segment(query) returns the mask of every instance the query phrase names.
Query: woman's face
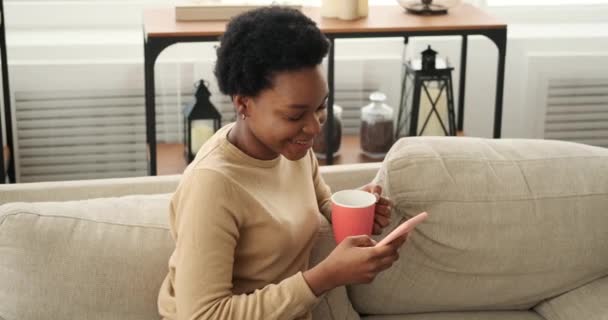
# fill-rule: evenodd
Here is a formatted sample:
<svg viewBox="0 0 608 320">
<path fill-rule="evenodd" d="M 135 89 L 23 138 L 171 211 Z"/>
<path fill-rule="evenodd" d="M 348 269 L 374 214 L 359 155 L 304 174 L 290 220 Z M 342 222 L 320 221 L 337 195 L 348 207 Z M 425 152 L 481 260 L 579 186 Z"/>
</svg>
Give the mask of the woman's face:
<svg viewBox="0 0 608 320">
<path fill-rule="evenodd" d="M 263 90 L 255 97 L 246 99 L 247 103 L 247 117 L 245 121 L 256 142 L 255 154 L 264 159 L 272 159 L 280 154 L 291 160 L 298 160 L 305 156 L 313 143 L 313 139 L 321 130 L 321 126 L 326 118 L 326 108 L 328 93 L 328 87 L 320 66 L 294 71 L 281 72 L 274 75 L 271 88 Z"/>
</svg>

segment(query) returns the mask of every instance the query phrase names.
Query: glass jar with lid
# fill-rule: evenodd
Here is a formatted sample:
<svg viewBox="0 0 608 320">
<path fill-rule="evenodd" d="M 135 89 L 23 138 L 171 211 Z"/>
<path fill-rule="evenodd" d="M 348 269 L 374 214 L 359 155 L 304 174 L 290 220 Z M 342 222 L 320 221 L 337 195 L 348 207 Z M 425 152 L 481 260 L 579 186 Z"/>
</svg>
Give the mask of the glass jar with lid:
<svg viewBox="0 0 608 320">
<path fill-rule="evenodd" d="M 334 113 L 333 121 L 334 121 L 332 138 L 333 140 L 332 152 L 334 157 L 338 156 L 341 143 L 342 135 L 342 114 L 343 108 L 335 104 L 333 106 L 333 115 Z M 314 138 L 313 145 L 313 150 L 319 159 L 325 159 L 327 155 L 327 149 L 328 145 L 327 140 L 328 120 L 322 125 L 322 129 L 318 136 Z"/>
<path fill-rule="evenodd" d="M 394 137 L 393 108 L 385 104 L 386 98 L 385 94 L 381 92 L 373 92 L 369 98 L 371 103 L 361 109 L 361 120 L 360 141 L 363 154 L 374 159 L 380 159 L 384 157 L 391 147 L 394 141 Z"/>
</svg>

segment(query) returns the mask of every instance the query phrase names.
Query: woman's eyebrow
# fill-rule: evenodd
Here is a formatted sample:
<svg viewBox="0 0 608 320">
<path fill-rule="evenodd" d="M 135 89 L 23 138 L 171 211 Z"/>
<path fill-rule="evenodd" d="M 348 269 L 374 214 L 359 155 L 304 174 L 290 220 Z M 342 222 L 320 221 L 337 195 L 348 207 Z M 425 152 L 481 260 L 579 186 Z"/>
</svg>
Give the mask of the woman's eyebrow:
<svg viewBox="0 0 608 320">
<path fill-rule="evenodd" d="M 288 105 L 289 108 L 298 109 L 305 109 L 310 107 L 308 105 L 300 104 L 292 104 Z M 328 93 L 323 99 L 322 102 L 323 100 L 322 104 L 324 104 L 327 99 L 328 99 L 329 95 Z"/>
</svg>

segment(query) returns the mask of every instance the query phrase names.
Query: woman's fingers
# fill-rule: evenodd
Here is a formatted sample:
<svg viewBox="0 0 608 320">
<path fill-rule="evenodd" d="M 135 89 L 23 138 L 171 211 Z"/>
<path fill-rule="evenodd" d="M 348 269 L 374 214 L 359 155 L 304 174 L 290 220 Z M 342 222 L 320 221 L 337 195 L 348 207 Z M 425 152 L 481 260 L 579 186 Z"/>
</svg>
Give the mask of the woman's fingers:
<svg viewBox="0 0 608 320">
<path fill-rule="evenodd" d="M 375 223 L 379 225 L 382 229 L 383 228 L 387 227 L 390 223 L 390 218 L 386 216 L 382 215 L 376 215 L 374 219 Z"/>
<path fill-rule="evenodd" d="M 392 207 L 388 205 L 376 205 L 375 211 L 376 215 L 380 215 L 388 217 L 392 216 L 391 215 Z"/>
<path fill-rule="evenodd" d="M 373 228 L 373 232 L 371 232 L 375 235 L 378 235 L 382 233 L 383 227 L 381 227 L 378 223 L 374 223 Z"/>
<path fill-rule="evenodd" d="M 393 203 L 389 198 L 381 196 L 377 202 L 376 204 L 379 205 L 389 206 L 393 206 Z"/>
<path fill-rule="evenodd" d="M 396 251 L 395 253 L 386 257 L 381 258 L 378 262 L 376 266 L 376 271 L 379 272 L 383 271 L 391 267 L 394 263 L 394 262 L 398 260 L 399 256 L 399 255 Z"/>
</svg>

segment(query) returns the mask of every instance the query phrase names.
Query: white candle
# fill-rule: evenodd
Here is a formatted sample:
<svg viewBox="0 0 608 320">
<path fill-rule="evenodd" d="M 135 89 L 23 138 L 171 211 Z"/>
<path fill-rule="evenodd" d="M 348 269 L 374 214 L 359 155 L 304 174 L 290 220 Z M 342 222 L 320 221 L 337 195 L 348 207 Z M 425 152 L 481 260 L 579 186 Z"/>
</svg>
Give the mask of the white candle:
<svg viewBox="0 0 608 320">
<path fill-rule="evenodd" d="M 193 155 L 195 155 L 207 140 L 213 136 L 214 132 L 214 120 L 194 120 L 191 125 L 190 140 L 190 149 Z"/>
<path fill-rule="evenodd" d="M 321 16 L 327 18 L 333 18 L 337 17 L 338 11 L 338 2 L 344 0 L 322 0 L 321 9 Z"/>
<path fill-rule="evenodd" d="M 444 136 L 446 135 L 437 117 L 437 114 L 433 113 L 429 120 L 425 129 L 420 136 Z M 431 112 L 432 108 L 431 102 L 424 92 L 421 96 L 420 101 L 419 115 L 417 129 L 420 132 L 429 113 Z M 442 93 L 436 107 L 446 130 L 449 130 L 449 122 L 447 106 L 447 97 L 446 88 Z M 430 95 L 434 100 L 439 93 L 439 88 L 435 86 L 427 87 Z"/>
<path fill-rule="evenodd" d="M 359 0 L 358 5 L 358 16 L 361 17 L 367 17 L 369 9 L 367 8 L 369 7 L 368 0 Z"/>
<path fill-rule="evenodd" d="M 358 6 L 359 0 L 342 0 L 339 2 L 338 13 L 338 18 L 344 20 L 353 20 L 358 18 L 359 16 L 359 11 Z"/>
</svg>

